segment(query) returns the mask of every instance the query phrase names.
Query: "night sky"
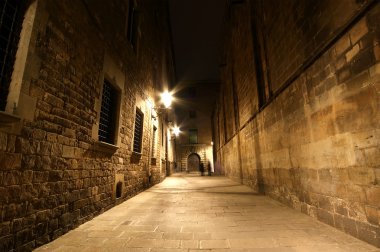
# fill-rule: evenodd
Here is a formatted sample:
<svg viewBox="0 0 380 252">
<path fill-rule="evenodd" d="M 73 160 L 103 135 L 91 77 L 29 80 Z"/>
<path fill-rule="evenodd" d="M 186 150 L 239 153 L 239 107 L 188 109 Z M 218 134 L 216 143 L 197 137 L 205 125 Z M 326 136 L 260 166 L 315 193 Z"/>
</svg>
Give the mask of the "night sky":
<svg viewBox="0 0 380 252">
<path fill-rule="evenodd" d="M 175 57 L 177 77 L 177 81 L 220 80 L 219 74 L 221 31 L 222 22 L 224 14 L 225 1 L 221 0 L 169 0 L 170 6 L 173 42 Z"/>
</svg>

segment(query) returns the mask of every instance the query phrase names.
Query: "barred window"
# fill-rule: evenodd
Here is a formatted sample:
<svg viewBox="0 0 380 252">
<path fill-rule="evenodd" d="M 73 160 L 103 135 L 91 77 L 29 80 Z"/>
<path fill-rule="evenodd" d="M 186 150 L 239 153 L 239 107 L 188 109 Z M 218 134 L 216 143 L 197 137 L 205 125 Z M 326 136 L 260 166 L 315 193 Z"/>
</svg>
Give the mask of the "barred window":
<svg viewBox="0 0 380 252">
<path fill-rule="evenodd" d="M 133 151 L 137 153 L 141 153 L 142 145 L 143 126 L 144 114 L 137 108 L 136 107 L 135 125 L 134 132 Z"/>
<path fill-rule="evenodd" d="M 22 1 L 12 0 L 2 0 L 0 3 L 0 110 L 5 110 L 10 82 L 18 44 L 22 21 L 22 10 L 21 5 Z"/>
<path fill-rule="evenodd" d="M 99 130 L 99 140 L 111 144 L 115 144 L 115 134 L 116 128 L 118 97 L 118 92 L 115 87 L 112 86 L 108 81 L 104 81 L 102 99 L 101 109 L 100 113 Z"/>
</svg>

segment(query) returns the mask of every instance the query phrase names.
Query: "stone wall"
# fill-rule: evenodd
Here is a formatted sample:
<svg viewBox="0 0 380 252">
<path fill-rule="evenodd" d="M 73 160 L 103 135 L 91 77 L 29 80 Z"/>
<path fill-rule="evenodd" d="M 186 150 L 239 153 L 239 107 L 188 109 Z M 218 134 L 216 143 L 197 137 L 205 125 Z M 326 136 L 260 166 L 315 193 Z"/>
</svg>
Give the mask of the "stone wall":
<svg viewBox="0 0 380 252">
<path fill-rule="evenodd" d="M 167 1 L 141 0 L 136 1 L 138 12 L 137 44 L 133 47 L 127 36 L 128 1 L 117 0 L 107 1 L 95 0 L 61 1 L 39 0 L 30 2 L 30 8 L 34 8 L 33 18 L 23 25 L 31 29 L 30 44 L 20 44 L 19 48 L 28 48 L 21 86 L 19 105 L 12 116 L 2 113 L 0 119 L 13 118 L 8 124 L 0 123 L 0 251 L 29 251 L 56 238 L 106 210 L 138 193 L 164 178 L 166 173 L 162 173 L 161 162 L 151 164 L 152 133 L 154 124 L 161 132 L 161 127 L 167 127 L 160 116 L 152 121 L 152 105 L 156 100 L 155 94 L 162 89 L 161 83 L 170 83 L 173 79 L 172 57 L 167 8 Z M 117 113 L 116 138 L 113 145 L 98 142 L 99 115 L 103 83 L 106 78 L 120 91 L 120 102 Z M 135 112 L 137 107 L 144 113 L 142 148 L 140 155 L 132 152 Z M 165 159 L 164 153 L 168 151 L 160 144 L 156 144 L 157 160 Z M 117 181 L 122 183 L 122 195 L 117 199 L 115 194 Z M 159 133 L 156 138 L 157 143 L 162 141 Z"/>
<path fill-rule="evenodd" d="M 275 1 L 279 8 L 272 8 L 273 1 L 237 1 L 230 4 L 226 22 L 225 52 L 220 97 L 213 114 L 216 157 L 225 174 L 233 179 L 249 185 L 258 192 L 266 194 L 304 213 L 374 245 L 380 247 L 380 158 L 380 112 L 380 46 L 380 4 L 376 1 L 319 1 L 316 6 L 308 1 Z"/>
</svg>

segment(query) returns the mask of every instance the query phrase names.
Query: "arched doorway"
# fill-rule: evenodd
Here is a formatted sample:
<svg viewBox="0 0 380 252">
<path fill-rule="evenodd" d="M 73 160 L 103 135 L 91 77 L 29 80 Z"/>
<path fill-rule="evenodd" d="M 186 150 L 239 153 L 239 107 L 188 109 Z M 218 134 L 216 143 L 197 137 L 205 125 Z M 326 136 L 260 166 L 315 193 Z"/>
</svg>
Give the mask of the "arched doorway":
<svg viewBox="0 0 380 252">
<path fill-rule="evenodd" d="M 187 161 L 187 171 L 190 172 L 195 171 L 199 171 L 200 159 L 199 155 L 195 153 L 193 153 L 189 155 Z"/>
</svg>

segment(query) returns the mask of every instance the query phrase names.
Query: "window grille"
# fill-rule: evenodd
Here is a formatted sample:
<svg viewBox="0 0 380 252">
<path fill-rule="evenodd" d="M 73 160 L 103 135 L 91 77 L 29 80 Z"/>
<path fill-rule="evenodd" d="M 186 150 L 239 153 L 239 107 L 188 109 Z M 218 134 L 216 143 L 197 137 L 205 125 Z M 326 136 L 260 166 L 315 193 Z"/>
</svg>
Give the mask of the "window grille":
<svg viewBox="0 0 380 252">
<path fill-rule="evenodd" d="M 116 119 L 117 119 L 116 115 L 117 110 L 118 94 L 117 90 L 107 81 L 104 82 L 103 91 L 101 109 L 100 113 L 99 132 L 99 140 L 107 143 L 114 144 L 115 142 Z"/>
<path fill-rule="evenodd" d="M 143 122 L 144 116 L 142 112 L 138 109 L 136 109 L 135 125 L 134 134 L 133 151 L 137 153 L 141 153 L 142 143 L 143 126 Z"/>
<path fill-rule="evenodd" d="M 11 77 L 13 71 L 13 67 L 18 44 L 21 27 L 22 17 L 20 12 L 21 8 L 20 5 L 22 1 L 12 0 L 2 0 L 0 3 L 0 110 L 5 110 L 7 100 L 9 85 Z"/>
</svg>

